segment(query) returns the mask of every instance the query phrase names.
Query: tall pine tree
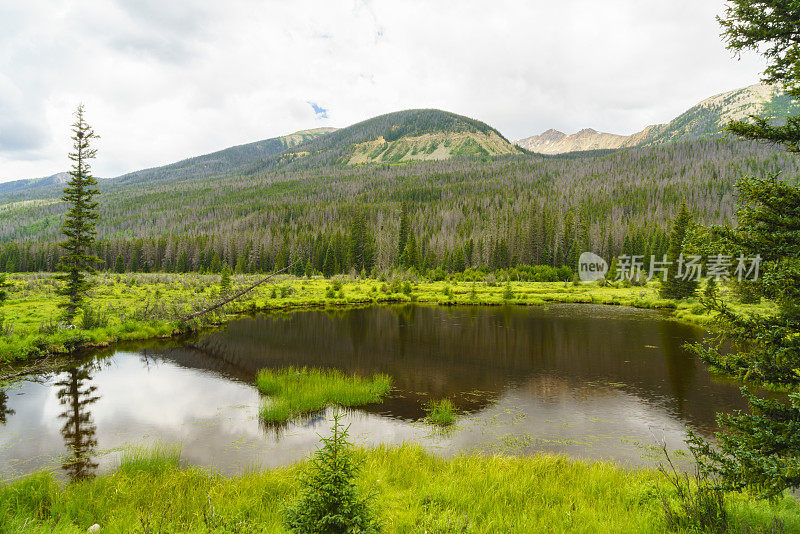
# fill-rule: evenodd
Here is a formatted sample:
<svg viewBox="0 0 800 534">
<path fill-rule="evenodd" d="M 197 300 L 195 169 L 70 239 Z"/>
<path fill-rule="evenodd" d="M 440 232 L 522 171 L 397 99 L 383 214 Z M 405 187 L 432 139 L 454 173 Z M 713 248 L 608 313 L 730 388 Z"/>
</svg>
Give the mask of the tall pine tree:
<svg viewBox="0 0 800 534">
<path fill-rule="evenodd" d="M 726 488 L 737 490 L 751 488 L 766 496 L 774 496 L 789 488 L 800 488 L 800 187 L 772 176 L 746 178 L 738 184 L 739 198 L 736 229 L 716 228 L 713 233 L 722 248 L 751 257 L 760 255 L 763 260 L 760 276 L 752 288 L 761 296 L 772 299 L 778 306 L 776 314 L 745 317 L 728 307 L 713 294 L 706 301 L 708 306 L 719 313 L 725 339 L 736 341 L 739 350 L 726 354 L 719 353 L 715 346 L 696 346 L 695 350 L 704 360 L 745 380 L 778 384 L 789 390 L 788 403 L 762 397 L 744 390 L 750 405 L 750 411 L 717 416 L 722 431 L 718 433 L 716 446 L 695 435 L 690 435 L 690 443 L 705 470 L 718 476 Z M 766 59 L 765 81 L 781 83 L 795 97 L 800 96 L 800 3 L 766 0 L 731 0 L 721 21 L 728 47 L 736 53 L 749 49 L 762 50 Z M 800 150 L 800 117 L 791 117 L 784 127 L 759 119 L 731 124 L 727 129 L 746 138 L 782 143 L 792 151 Z"/>
<path fill-rule="evenodd" d="M 698 282 L 690 277 L 686 279 L 676 277 L 678 274 L 678 261 L 684 249 L 684 243 L 688 231 L 692 222 L 692 217 L 687 208 L 685 202 L 682 202 L 679 212 L 673 224 L 670 236 L 669 247 L 667 254 L 667 260 L 671 263 L 668 269 L 666 280 L 662 281 L 661 292 L 662 297 L 673 299 L 684 299 L 693 296 L 697 288 Z"/>
<path fill-rule="evenodd" d="M 91 147 L 91 142 L 99 137 L 85 120 L 83 105 L 79 105 L 75 114 L 76 120 L 72 127 L 73 152 L 68 155 L 73 162 L 69 180 L 61 198 L 69 207 L 61 229 L 66 239 L 61 245 L 65 252 L 58 265 L 59 270 L 65 272 L 58 278 L 67 283 L 59 292 L 68 299 L 60 305 L 65 309 L 65 319 L 71 323 L 91 286 L 86 275 L 96 273 L 95 266 L 103 262 L 91 252 L 95 243 L 97 221 L 99 217 L 98 204 L 94 199 L 99 192 L 96 179 L 92 176 L 89 160 L 96 157 L 96 149 Z"/>
<path fill-rule="evenodd" d="M 409 235 L 410 230 L 409 213 L 409 209 L 407 203 L 403 201 L 401 208 L 401 214 L 398 241 L 398 258 L 402 256 L 406 249 L 406 245 Z"/>
</svg>

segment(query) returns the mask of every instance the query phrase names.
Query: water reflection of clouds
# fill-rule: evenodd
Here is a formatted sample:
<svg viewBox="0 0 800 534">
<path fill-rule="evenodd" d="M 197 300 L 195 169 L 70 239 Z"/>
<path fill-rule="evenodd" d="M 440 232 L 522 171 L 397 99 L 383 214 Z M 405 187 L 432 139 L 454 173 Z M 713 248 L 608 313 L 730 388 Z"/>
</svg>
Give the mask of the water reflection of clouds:
<svg viewBox="0 0 800 534">
<path fill-rule="evenodd" d="M 145 366 L 137 354 L 119 353 L 114 358 L 114 365 L 105 366 L 93 375 L 92 384 L 100 398 L 91 407 L 91 416 L 97 427 L 99 470 L 103 471 L 118 466 L 121 449 L 132 446 L 146 446 L 155 442 L 181 443 L 183 460 L 190 464 L 211 467 L 230 474 L 254 467 L 270 467 L 296 462 L 316 450 L 320 434 L 325 435 L 330 429 L 330 422 L 324 417 L 315 424 L 289 424 L 278 433 L 265 433 L 258 421 L 259 394 L 254 387 L 224 379 L 210 372 L 188 369 L 163 361 Z M 60 431 L 62 423 L 58 416 L 63 410 L 52 383 L 40 384 L 27 382 L 16 393 L 23 393 L 9 403 L 16 413 L 0 431 L 0 478 L 12 478 L 38 469 L 58 467 L 66 451 Z M 351 424 L 351 441 L 365 446 L 425 439 L 425 427 L 357 411 L 348 411 L 345 417 L 346 424 Z"/>
<path fill-rule="evenodd" d="M 526 384 L 520 387 L 507 389 L 494 405 L 463 420 L 460 425 L 463 430 L 452 435 L 451 450 L 471 450 L 492 453 L 533 454 L 538 452 L 561 453 L 580 458 L 593 459 L 606 459 L 630 465 L 653 464 L 652 450 L 663 438 L 669 448 L 685 450 L 685 425 L 667 413 L 663 409 L 637 396 L 615 388 L 592 388 L 592 392 L 574 395 L 560 388 L 560 394 L 540 397 L 529 394 L 525 389 L 540 388 L 540 384 Z"/>
<path fill-rule="evenodd" d="M 33 382 L 23 382 L 17 387 L 8 391 L 8 405 L 15 413 L 7 419 L 6 425 L 0 426 L 0 480 L 13 476 L 51 466 L 55 459 L 65 452 L 57 424 L 47 415 L 46 408 L 50 397 L 56 398 L 51 386 L 51 381 L 43 383 Z"/>
<path fill-rule="evenodd" d="M 543 309 L 518 309 L 382 307 L 332 313 L 315 311 L 241 320 L 178 349 L 115 353 L 90 374 L 99 399 L 87 407 L 94 425 L 100 471 L 118 465 L 119 448 L 156 442 L 181 443 L 184 461 L 229 473 L 296 462 L 315 450 L 320 434 L 327 435 L 331 422 L 318 416 L 275 428 L 263 426 L 258 419 L 259 395 L 252 383 L 256 370 L 265 366 L 294 365 L 330 366 L 357 373 L 388 372 L 399 388 L 381 405 L 347 412 L 352 442 L 366 446 L 414 442 L 443 455 L 475 450 L 515 454 L 555 452 L 586 458 L 609 458 L 636 465 L 648 462 L 643 458 L 663 436 L 672 448 L 682 447 L 684 428 L 708 424 L 717 408 L 733 406 L 742 399 L 735 387 L 711 382 L 706 371 L 681 350 L 681 344 L 695 332 L 658 319 L 657 313 L 617 308 L 561 305 Z M 44 384 L 25 383 L 9 394 L 9 407 L 16 412 L 0 430 L 0 477 L 60 463 L 57 457 L 66 453 L 56 379 Z M 463 417 L 453 432 L 439 432 L 416 420 L 428 399 L 448 397 L 472 413 Z"/>
</svg>

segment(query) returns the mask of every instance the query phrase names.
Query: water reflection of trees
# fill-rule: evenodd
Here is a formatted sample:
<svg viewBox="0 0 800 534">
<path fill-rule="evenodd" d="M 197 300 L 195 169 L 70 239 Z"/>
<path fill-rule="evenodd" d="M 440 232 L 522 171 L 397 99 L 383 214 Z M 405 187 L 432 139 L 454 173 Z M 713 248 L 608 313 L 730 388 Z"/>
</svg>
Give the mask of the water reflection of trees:
<svg viewBox="0 0 800 534">
<path fill-rule="evenodd" d="M 0 389 L 0 425 L 6 425 L 8 417 L 15 414 L 15 411 L 10 409 L 8 406 L 8 394 L 4 390 Z"/>
<path fill-rule="evenodd" d="M 69 369 L 55 384 L 58 388 L 57 397 L 63 408 L 59 418 L 64 420 L 61 432 L 69 455 L 62 468 L 71 480 L 75 480 L 91 476 L 98 465 L 94 460 L 96 452 L 97 441 L 96 436 L 97 428 L 93 421 L 90 409 L 91 405 L 98 401 L 100 396 L 95 394 L 97 388 L 91 384 L 91 374 L 95 369 L 93 362 Z"/>
<path fill-rule="evenodd" d="M 272 438 L 276 441 L 281 441 L 290 425 L 295 425 L 300 427 L 313 429 L 326 422 L 328 418 L 327 409 L 322 409 L 316 411 L 296 416 L 285 422 L 268 421 L 259 416 L 259 425 L 264 434 Z"/>
<path fill-rule="evenodd" d="M 552 376 L 574 392 L 586 384 L 613 382 L 625 384 L 630 392 L 648 402 L 667 405 L 676 414 L 698 426 L 714 424 L 714 410 L 741 406 L 742 400 L 737 388 L 715 382 L 681 345 L 700 336 L 698 329 L 659 319 L 657 314 L 621 309 L 559 306 L 549 309 L 461 307 L 443 308 L 409 305 L 348 310 L 298 312 L 293 314 L 260 316 L 231 323 L 225 329 L 200 336 L 192 346 L 173 351 L 168 357 L 186 366 L 213 369 L 251 384 L 259 368 L 292 365 L 334 367 L 363 376 L 379 372 L 392 375 L 396 393 L 378 406 L 363 408 L 413 420 L 423 416 L 423 404 L 431 398 L 451 398 L 462 411 L 479 411 L 511 385 L 524 385 L 531 377 Z"/>
</svg>

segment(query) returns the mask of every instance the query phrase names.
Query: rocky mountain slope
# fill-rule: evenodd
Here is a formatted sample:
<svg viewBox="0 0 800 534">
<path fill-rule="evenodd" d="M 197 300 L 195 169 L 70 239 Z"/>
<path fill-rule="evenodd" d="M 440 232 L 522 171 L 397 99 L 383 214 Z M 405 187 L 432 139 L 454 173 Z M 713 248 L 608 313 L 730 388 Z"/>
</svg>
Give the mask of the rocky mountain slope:
<svg viewBox="0 0 800 534">
<path fill-rule="evenodd" d="M 620 135 L 585 129 L 570 135 L 551 129 L 540 134 L 516 141 L 515 144 L 530 151 L 545 154 L 558 154 L 571 152 L 656 145 L 662 143 L 684 140 L 718 137 L 723 126 L 730 121 L 743 119 L 750 115 L 771 116 L 778 122 L 785 120 L 786 116 L 800 112 L 800 105 L 788 97 L 779 87 L 757 84 L 710 97 L 694 106 L 668 123 L 648 126 L 641 131 L 631 135 Z"/>
<path fill-rule="evenodd" d="M 443 160 L 455 157 L 473 157 L 486 158 L 521 152 L 498 131 L 483 122 L 449 112 L 433 109 L 417 109 L 395 112 L 375 117 L 339 130 L 329 135 L 298 146 L 265 165 L 271 167 L 288 164 L 304 167 L 319 165 L 381 163 L 402 163 L 425 160 Z"/>
</svg>

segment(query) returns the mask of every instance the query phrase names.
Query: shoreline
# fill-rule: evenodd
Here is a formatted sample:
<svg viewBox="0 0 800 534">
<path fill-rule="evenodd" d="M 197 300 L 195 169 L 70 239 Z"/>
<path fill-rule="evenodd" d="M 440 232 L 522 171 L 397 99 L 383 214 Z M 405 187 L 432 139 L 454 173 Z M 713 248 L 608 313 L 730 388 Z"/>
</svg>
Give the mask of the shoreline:
<svg viewBox="0 0 800 534">
<path fill-rule="evenodd" d="M 594 283 L 577 285 L 561 282 L 510 282 L 506 284 L 488 284 L 484 282 L 443 281 L 389 282 L 378 279 L 320 278 L 286 278 L 267 285 L 226 306 L 225 312 L 210 314 L 199 321 L 183 322 L 171 319 L 112 317 L 114 308 L 128 309 L 143 302 L 139 294 L 144 292 L 147 307 L 160 298 L 177 310 L 181 304 L 186 308 L 201 287 L 199 299 L 213 293 L 216 275 L 131 273 L 123 275 L 100 274 L 91 305 L 98 308 L 105 302 L 107 310 L 93 313 L 104 313 L 106 324 L 91 328 L 58 328 L 50 332 L 41 326 L 51 322 L 54 304 L 50 301 L 50 316 L 45 309 L 39 316 L 39 330 L 28 327 L 28 331 L 4 336 L 0 341 L 0 381 L 22 373 L 27 363 L 39 373 L 37 361 L 70 359 L 90 351 L 112 348 L 122 343 L 178 339 L 222 327 L 244 316 L 256 313 L 285 312 L 330 308 L 343 309 L 373 305 L 410 303 L 440 306 L 539 306 L 551 304 L 590 304 L 667 311 L 669 320 L 703 328 L 713 328 L 713 317 L 701 311 L 697 299 L 679 302 L 658 297 L 658 284 L 635 287 L 600 286 Z M 41 300 L 36 298 L 14 299 L 13 297 L 0 310 L 5 313 L 5 324 L 16 330 L 15 318 L 25 314 L 29 306 Z M 45 275 L 38 273 L 33 275 L 14 275 L 10 281 L 42 280 Z M 119 294 L 119 287 L 133 284 L 138 289 L 134 295 Z M 183 282 L 184 288 L 171 292 L 165 286 Z M 237 284 L 244 285 L 252 276 L 235 277 Z M 186 287 L 186 279 L 198 286 L 191 292 Z M 752 306 L 756 312 L 768 309 L 769 305 Z M 513 297 L 503 294 L 510 286 Z"/>
</svg>

